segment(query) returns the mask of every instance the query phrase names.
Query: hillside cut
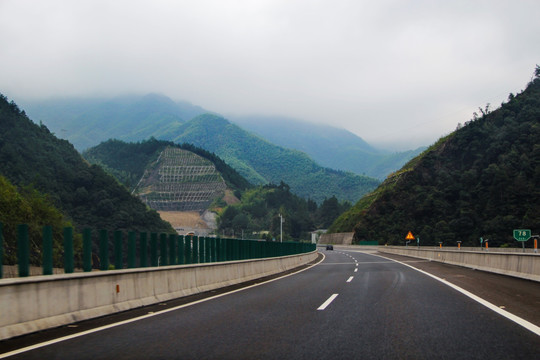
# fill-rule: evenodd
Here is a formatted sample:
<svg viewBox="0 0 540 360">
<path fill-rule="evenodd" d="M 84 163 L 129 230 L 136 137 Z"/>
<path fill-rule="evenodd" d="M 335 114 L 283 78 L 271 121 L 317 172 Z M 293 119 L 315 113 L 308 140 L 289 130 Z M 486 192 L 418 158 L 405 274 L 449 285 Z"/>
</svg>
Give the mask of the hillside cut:
<svg viewBox="0 0 540 360">
<path fill-rule="evenodd" d="M 174 147 L 167 146 L 160 154 L 157 160 L 148 166 L 133 193 L 139 196 L 150 208 L 160 211 L 205 211 L 215 198 L 222 196 L 227 186 L 224 180 L 212 162 L 200 156 L 189 151 Z"/>
</svg>

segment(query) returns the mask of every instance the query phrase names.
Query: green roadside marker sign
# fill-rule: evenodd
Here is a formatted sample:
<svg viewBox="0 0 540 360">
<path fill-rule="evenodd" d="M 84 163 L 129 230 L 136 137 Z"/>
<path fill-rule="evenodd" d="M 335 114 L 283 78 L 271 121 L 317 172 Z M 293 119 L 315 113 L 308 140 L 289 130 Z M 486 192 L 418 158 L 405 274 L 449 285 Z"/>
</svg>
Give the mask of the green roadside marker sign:
<svg viewBox="0 0 540 360">
<path fill-rule="evenodd" d="M 515 240 L 520 241 L 527 241 L 531 236 L 531 230 L 527 229 L 516 229 L 518 230 L 513 230 L 513 235 Z"/>
</svg>

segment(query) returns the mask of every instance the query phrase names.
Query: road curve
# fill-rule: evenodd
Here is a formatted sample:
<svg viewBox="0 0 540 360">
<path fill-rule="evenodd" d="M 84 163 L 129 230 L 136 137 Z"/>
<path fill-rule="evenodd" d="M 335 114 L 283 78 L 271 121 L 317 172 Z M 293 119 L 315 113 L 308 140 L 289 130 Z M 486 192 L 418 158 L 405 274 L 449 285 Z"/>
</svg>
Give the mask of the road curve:
<svg viewBox="0 0 540 360">
<path fill-rule="evenodd" d="M 540 352 L 540 337 L 438 281 L 399 263 L 366 253 L 347 251 L 325 251 L 326 258 L 318 265 L 294 275 L 164 313 L 20 353 L 8 358 L 13 359 L 311 359 L 434 359 L 510 359 L 535 358 Z M 13 342 L 8 340 L 0 343 L 0 354 L 13 349 Z M 138 309 L 137 315 L 149 309 Z M 24 343 L 24 338 L 12 341 Z"/>
</svg>

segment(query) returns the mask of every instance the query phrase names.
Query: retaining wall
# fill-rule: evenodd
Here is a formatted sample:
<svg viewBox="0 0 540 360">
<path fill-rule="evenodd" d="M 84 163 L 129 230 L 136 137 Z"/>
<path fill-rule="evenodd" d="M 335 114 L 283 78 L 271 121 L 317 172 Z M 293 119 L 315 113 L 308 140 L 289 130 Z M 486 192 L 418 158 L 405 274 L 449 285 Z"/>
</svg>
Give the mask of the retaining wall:
<svg viewBox="0 0 540 360">
<path fill-rule="evenodd" d="M 352 243 L 354 232 L 349 232 L 351 233 L 340 233 L 322 234 L 318 242 L 320 244 L 332 244 L 351 245 Z"/>
<path fill-rule="evenodd" d="M 435 261 L 477 269 L 536 281 L 540 281 L 540 254 L 491 252 L 487 251 L 448 250 L 426 249 L 411 247 L 379 246 L 378 251 L 382 253 L 390 253 Z"/>
<path fill-rule="evenodd" d="M 185 265 L 84 273 L 65 274 L 0 280 L 0 340 L 7 339 L 16 336 L 130 309 L 219 288 L 286 271 L 314 260 L 317 256 L 317 251 L 310 253 L 283 257 L 192 265 Z"/>
</svg>

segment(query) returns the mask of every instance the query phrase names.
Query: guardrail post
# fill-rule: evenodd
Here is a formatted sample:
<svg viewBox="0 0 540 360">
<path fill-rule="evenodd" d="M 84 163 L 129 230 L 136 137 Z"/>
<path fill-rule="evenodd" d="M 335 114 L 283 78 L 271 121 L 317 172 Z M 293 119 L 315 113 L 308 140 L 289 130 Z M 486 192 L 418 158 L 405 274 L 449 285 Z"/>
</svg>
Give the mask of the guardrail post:
<svg viewBox="0 0 540 360">
<path fill-rule="evenodd" d="M 43 226 L 43 257 L 42 261 L 43 269 L 43 275 L 53 275 L 53 237 L 52 226 Z"/>
<path fill-rule="evenodd" d="M 207 248 L 206 245 L 207 245 L 205 237 L 200 236 L 199 239 L 199 248 L 200 254 L 199 259 L 200 263 L 205 263 L 206 261 Z"/>
<path fill-rule="evenodd" d="M 122 235 L 122 231 L 118 230 L 114 232 L 114 253 L 115 265 L 115 269 L 118 270 L 123 268 L 123 256 Z"/>
<path fill-rule="evenodd" d="M 135 268 L 136 266 L 136 234 L 133 230 L 128 233 L 128 252 L 127 267 L 130 268 Z"/>
<path fill-rule="evenodd" d="M 240 260 L 241 258 L 241 245 L 240 240 L 236 239 L 233 239 L 234 249 L 234 256 L 233 260 Z"/>
<path fill-rule="evenodd" d="M 162 233 L 161 235 L 160 233 L 160 255 L 159 266 L 167 266 L 168 262 L 167 249 L 167 234 Z"/>
<path fill-rule="evenodd" d="M 147 267 L 148 265 L 147 242 L 147 233 L 145 232 L 141 232 L 140 235 L 140 246 L 139 250 L 140 254 L 140 267 Z"/>
<path fill-rule="evenodd" d="M 74 259 L 73 236 L 73 227 L 65 227 L 64 230 L 64 269 L 65 273 L 74 273 Z"/>
<path fill-rule="evenodd" d="M 217 238 L 211 238 L 211 250 L 212 248 L 211 257 L 211 262 L 217 262 Z"/>
<path fill-rule="evenodd" d="M 0 280 L 3 276 L 3 252 L 4 254 L 3 245 L 3 225 L 0 221 Z"/>
<path fill-rule="evenodd" d="M 184 241 L 185 249 L 184 253 L 185 257 L 185 264 L 191 264 L 192 262 L 192 236 L 185 236 Z"/>
<path fill-rule="evenodd" d="M 232 248 L 232 244 L 230 239 L 223 239 L 223 240 L 225 243 L 225 261 L 229 261 L 232 260 L 232 252 L 233 252 Z"/>
<path fill-rule="evenodd" d="M 151 266 L 153 267 L 157 267 L 158 265 L 158 246 L 157 233 L 151 233 L 150 238 L 150 246 Z"/>
<path fill-rule="evenodd" d="M 205 261 L 205 263 L 207 263 L 211 261 L 211 242 L 209 237 L 204 237 L 205 251 L 205 257 L 204 255 Z"/>
<path fill-rule="evenodd" d="M 18 240 L 18 245 L 17 249 L 18 259 L 18 267 L 19 277 L 25 277 L 29 276 L 29 247 L 28 224 L 21 224 L 17 226 Z"/>
<path fill-rule="evenodd" d="M 174 234 L 169 234 L 169 265 L 176 265 L 176 235 Z"/>
<path fill-rule="evenodd" d="M 199 239 L 197 236 L 193 236 L 193 263 L 198 264 L 199 262 Z"/>
<path fill-rule="evenodd" d="M 83 271 L 86 272 L 91 272 L 92 270 L 92 241 L 91 230 L 90 228 L 86 228 L 84 229 L 83 230 Z"/>
<path fill-rule="evenodd" d="M 183 235 L 179 235 L 177 239 L 178 244 L 177 245 L 177 249 L 178 253 L 177 254 L 178 260 L 178 264 L 181 265 L 185 264 L 184 253 L 185 246 L 184 241 L 184 237 Z"/>
<path fill-rule="evenodd" d="M 216 237 L 216 262 L 224 261 L 222 259 L 223 253 L 223 249 L 221 239 L 218 237 Z"/>
<path fill-rule="evenodd" d="M 104 229 L 103 229 L 99 231 L 100 245 L 100 270 L 104 271 L 109 269 L 109 261 L 108 240 L 108 231 Z"/>
</svg>

